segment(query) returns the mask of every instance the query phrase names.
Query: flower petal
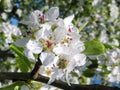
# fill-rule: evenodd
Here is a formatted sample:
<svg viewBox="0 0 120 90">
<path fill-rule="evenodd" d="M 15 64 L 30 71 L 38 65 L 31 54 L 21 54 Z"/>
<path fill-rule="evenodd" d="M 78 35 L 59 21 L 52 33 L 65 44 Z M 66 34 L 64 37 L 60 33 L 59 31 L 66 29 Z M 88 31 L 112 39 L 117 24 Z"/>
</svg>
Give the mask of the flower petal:
<svg viewBox="0 0 120 90">
<path fill-rule="evenodd" d="M 53 61 L 54 63 L 55 55 L 49 52 L 42 52 L 40 56 L 39 57 L 43 65 L 46 66 L 52 63 Z"/>
<path fill-rule="evenodd" d="M 31 50 L 32 52 L 38 54 L 42 51 L 42 46 L 44 45 L 40 44 L 40 42 L 33 40 L 29 40 L 27 44 L 26 45 L 27 49 Z"/>
<path fill-rule="evenodd" d="M 25 51 L 24 49 L 24 53 L 30 61 L 36 60 L 35 59 L 35 58 L 33 54 L 30 50 L 26 49 Z"/>
<path fill-rule="evenodd" d="M 73 57 L 76 62 L 76 65 L 79 66 L 85 65 L 86 61 L 86 56 L 83 54 L 78 54 Z"/>
<path fill-rule="evenodd" d="M 71 23 L 74 17 L 74 13 L 73 15 L 69 16 L 64 19 L 64 23 L 66 27 L 67 29 L 68 27 Z"/>
<path fill-rule="evenodd" d="M 50 20 L 56 20 L 54 19 L 58 18 L 59 14 L 59 8 L 57 7 L 53 7 L 51 8 L 50 8 L 48 12 L 47 11 L 45 15 L 46 17 L 47 18 Z"/>
<path fill-rule="evenodd" d="M 29 39 L 28 38 L 24 38 L 22 39 L 18 39 L 14 44 L 20 47 L 24 47 L 27 43 Z"/>
</svg>

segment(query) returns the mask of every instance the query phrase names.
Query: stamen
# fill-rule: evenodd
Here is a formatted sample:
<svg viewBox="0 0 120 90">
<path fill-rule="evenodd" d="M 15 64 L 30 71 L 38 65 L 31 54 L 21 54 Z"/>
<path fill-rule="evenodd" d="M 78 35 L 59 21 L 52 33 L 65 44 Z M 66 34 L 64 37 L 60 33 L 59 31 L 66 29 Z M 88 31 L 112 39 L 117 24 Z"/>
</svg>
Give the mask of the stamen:
<svg viewBox="0 0 120 90">
<path fill-rule="evenodd" d="M 41 16 L 41 14 L 38 15 Z"/>
<path fill-rule="evenodd" d="M 70 27 L 68 30 L 68 32 L 71 32 L 72 31 Z"/>
<path fill-rule="evenodd" d="M 72 38 L 69 39 L 72 40 Z"/>
<path fill-rule="evenodd" d="M 67 39 L 70 39 L 68 36 Z"/>
<path fill-rule="evenodd" d="M 55 67 L 54 63 L 53 66 L 54 67 Z"/>
<path fill-rule="evenodd" d="M 51 42 L 47 40 L 46 43 L 47 41 L 47 46 L 49 47 L 53 44 Z"/>
<path fill-rule="evenodd" d="M 45 18 L 43 14 L 41 17 L 41 22 L 44 22 Z"/>
<path fill-rule="evenodd" d="M 64 44 L 64 41 L 62 41 L 61 44 Z"/>
</svg>

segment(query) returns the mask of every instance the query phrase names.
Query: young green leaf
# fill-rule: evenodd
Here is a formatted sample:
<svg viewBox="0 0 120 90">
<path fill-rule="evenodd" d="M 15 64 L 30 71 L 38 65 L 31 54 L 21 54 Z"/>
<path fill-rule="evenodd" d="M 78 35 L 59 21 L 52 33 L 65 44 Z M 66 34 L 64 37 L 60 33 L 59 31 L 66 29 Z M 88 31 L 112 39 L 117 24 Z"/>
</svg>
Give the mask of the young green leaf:
<svg viewBox="0 0 120 90">
<path fill-rule="evenodd" d="M 18 65 L 19 66 L 21 71 L 23 72 L 27 72 L 29 69 L 31 64 L 27 57 L 25 56 L 23 52 L 23 48 L 18 47 L 15 45 L 11 45 L 10 48 L 11 49 L 15 52 L 16 56 L 16 60 Z"/>
<path fill-rule="evenodd" d="M 85 69 L 87 70 L 83 71 L 83 75 L 86 77 L 93 77 L 95 74 L 95 70 L 93 69 Z"/>
<path fill-rule="evenodd" d="M 16 57 L 16 61 L 19 67 L 22 72 L 27 72 L 29 69 L 29 67 L 25 61 L 25 60 L 18 56 Z"/>
<path fill-rule="evenodd" d="M 26 56 L 22 53 L 23 49 L 24 48 L 17 47 L 16 45 L 12 44 L 10 45 L 10 49 L 11 49 L 19 56 L 24 57 Z"/>
<path fill-rule="evenodd" d="M 24 85 L 26 83 L 22 81 L 18 81 L 10 85 L 6 86 L 0 88 L 0 90 L 20 90 L 20 86 Z"/>
<path fill-rule="evenodd" d="M 83 53 L 84 53 L 88 55 L 96 55 L 103 54 L 106 50 L 103 44 L 98 40 L 91 40 L 93 41 L 89 41 L 85 42 L 85 49 Z"/>
<path fill-rule="evenodd" d="M 79 32 L 89 23 L 87 22 L 86 22 L 82 24 L 79 28 Z"/>
</svg>

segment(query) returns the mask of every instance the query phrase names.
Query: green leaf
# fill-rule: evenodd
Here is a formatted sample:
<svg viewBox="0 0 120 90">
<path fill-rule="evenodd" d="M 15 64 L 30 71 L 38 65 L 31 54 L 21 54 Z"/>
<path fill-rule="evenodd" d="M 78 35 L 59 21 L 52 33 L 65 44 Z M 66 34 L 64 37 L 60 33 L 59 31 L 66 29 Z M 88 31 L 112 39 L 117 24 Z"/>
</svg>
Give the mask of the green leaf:
<svg viewBox="0 0 120 90">
<path fill-rule="evenodd" d="M 12 49 L 18 56 L 25 57 L 25 56 L 22 51 L 23 51 L 23 48 L 17 47 L 16 45 L 12 44 L 10 45 L 10 49 Z"/>
<path fill-rule="evenodd" d="M 108 49 L 112 49 L 112 46 L 108 44 L 104 44 L 104 46 Z"/>
<path fill-rule="evenodd" d="M 42 88 L 42 83 L 35 81 L 31 81 L 30 86 L 35 90 L 40 90 L 41 86 Z"/>
<path fill-rule="evenodd" d="M 109 44 L 105 44 L 107 43 L 104 44 L 105 48 L 109 50 L 109 49 L 118 48 L 120 47 L 118 46 L 113 45 Z"/>
<path fill-rule="evenodd" d="M 92 62 L 88 67 L 89 69 L 93 69 L 98 67 L 98 60 L 89 60 Z"/>
<path fill-rule="evenodd" d="M 75 72 L 72 71 L 71 74 L 76 77 L 79 77 L 79 75 Z"/>
<path fill-rule="evenodd" d="M 95 74 L 95 70 L 93 69 L 85 69 L 87 70 L 83 71 L 83 75 L 86 77 L 93 77 Z"/>
<path fill-rule="evenodd" d="M 87 22 L 86 22 L 82 24 L 79 28 L 79 32 L 89 23 Z"/>
<path fill-rule="evenodd" d="M 10 49 L 11 49 L 15 52 L 16 56 L 16 60 L 19 67 L 22 72 L 27 72 L 29 70 L 31 63 L 28 59 L 24 54 L 23 51 L 25 49 L 18 47 L 17 46 L 12 44 L 10 47 Z"/>
<path fill-rule="evenodd" d="M 18 81 L 10 85 L 5 86 L 0 88 L 0 90 L 20 90 L 20 86 L 24 85 L 26 83 L 22 81 Z"/>
<path fill-rule="evenodd" d="M 0 32 L 0 47 L 4 46 L 5 41 L 5 37 L 3 32 Z"/>
<path fill-rule="evenodd" d="M 10 8 L 11 0 L 9 0 L 9 2 L 6 0 L 1 0 L 0 5 L 1 8 L 4 9 L 9 9 Z"/>
<path fill-rule="evenodd" d="M 27 72 L 29 69 L 29 67 L 25 61 L 25 59 L 24 61 L 21 57 L 17 56 L 16 59 L 16 61 L 19 67 L 22 72 Z"/>
<path fill-rule="evenodd" d="M 89 41 L 85 42 L 85 49 L 83 53 L 89 55 L 96 55 L 103 54 L 106 50 L 103 44 L 98 40 L 91 40 L 93 41 Z"/>
<path fill-rule="evenodd" d="M 29 1 L 27 0 L 25 0 L 24 3 L 24 5 L 28 5 Z"/>
</svg>

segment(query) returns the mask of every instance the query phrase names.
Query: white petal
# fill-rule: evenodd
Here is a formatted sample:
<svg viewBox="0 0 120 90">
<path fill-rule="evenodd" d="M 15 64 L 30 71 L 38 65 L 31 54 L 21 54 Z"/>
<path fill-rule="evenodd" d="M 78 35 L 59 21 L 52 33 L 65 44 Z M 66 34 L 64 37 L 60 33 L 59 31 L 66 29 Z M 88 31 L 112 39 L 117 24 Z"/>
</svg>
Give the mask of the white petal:
<svg viewBox="0 0 120 90">
<path fill-rule="evenodd" d="M 40 26 L 38 17 L 36 13 L 37 12 L 32 12 L 30 15 L 25 17 L 24 20 L 20 21 L 20 23 L 27 25 L 28 25 L 29 30 L 30 28 L 35 29 L 39 27 Z"/>
<path fill-rule="evenodd" d="M 30 50 L 26 49 L 24 52 L 24 53 L 30 61 L 36 60 L 35 59 L 35 58 L 33 54 Z"/>
<path fill-rule="evenodd" d="M 85 65 L 86 61 L 86 56 L 83 54 L 78 54 L 73 57 L 76 62 L 76 65 L 79 66 Z"/>
<path fill-rule="evenodd" d="M 51 33 L 50 30 L 46 29 L 42 28 L 44 29 L 41 29 L 35 33 L 35 36 L 37 40 L 42 39 L 47 40 L 50 36 Z M 45 27 L 47 27 L 46 25 Z"/>
<path fill-rule="evenodd" d="M 29 90 L 28 86 L 24 85 L 22 85 L 20 90 Z"/>
<path fill-rule="evenodd" d="M 20 47 L 24 47 L 28 41 L 30 39 L 26 38 L 21 39 L 17 40 L 14 44 Z"/>
<path fill-rule="evenodd" d="M 67 29 L 68 27 L 71 23 L 74 17 L 74 13 L 73 15 L 69 16 L 64 19 L 64 23 L 66 27 Z"/>
<path fill-rule="evenodd" d="M 67 32 L 65 28 L 57 27 L 59 28 L 56 28 L 53 34 L 53 35 L 52 39 L 56 42 L 61 42 L 66 36 Z"/>
<path fill-rule="evenodd" d="M 54 62 L 55 56 L 55 55 L 49 52 L 42 52 L 40 56 L 40 59 L 43 65 L 46 66 Z"/>
<path fill-rule="evenodd" d="M 58 26 L 60 27 L 64 27 L 64 20 L 60 18 L 58 18 L 57 23 Z"/>
<path fill-rule="evenodd" d="M 57 7 L 53 7 L 51 8 L 50 8 L 48 12 L 45 14 L 46 18 L 48 18 L 50 20 L 56 20 L 54 19 L 58 18 L 59 14 L 59 8 Z"/>
<path fill-rule="evenodd" d="M 56 46 L 53 48 L 53 52 L 58 55 L 61 55 L 63 52 L 63 50 L 61 46 Z"/>
<path fill-rule="evenodd" d="M 66 74 L 66 80 L 69 86 L 71 86 L 70 81 L 68 75 L 68 71 Z"/>
<path fill-rule="evenodd" d="M 33 53 L 39 54 L 42 50 L 43 45 L 41 44 L 40 43 L 40 42 L 33 40 L 29 40 L 27 44 L 26 45 L 27 49 L 31 50 Z"/>
<path fill-rule="evenodd" d="M 75 50 L 73 51 L 78 53 L 81 52 L 85 49 L 84 43 L 83 45 L 83 42 L 76 40 L 71 41 L 71 45 L 70 43 L 71 47 Z"/>
<path fill-rule="evenodd" d="M 73 72 L 74 67 L 75 69 L 76 63 L 73 59 L 73 61 L 71 61 L 69 66 L 67 67 L 66 76 L 66 80 L 69 86 L 71 86 L 69 76 L 69 74 L 72 70 Z"/>
<path fill-rule="evenodd" d="M 21 32 L 19 28 L 13 25 L 11 25 L 11 30 L 12 34 L 16 36 L 20 36 L 21 34 Z"/>
<path fill-rule="evenodd" d="M 57 71 L 53 73 L 48 82 L 48 84 L 50 84 L 55 81 L 56 78 L 58 74 L 58 71 Z"/>
<path fill-rule="evenodd" d="M 115 75 L 119 73 L 120 69 L 118 66 L 115 66 L 112 72 L 113 75 Z"/>
</svg>

